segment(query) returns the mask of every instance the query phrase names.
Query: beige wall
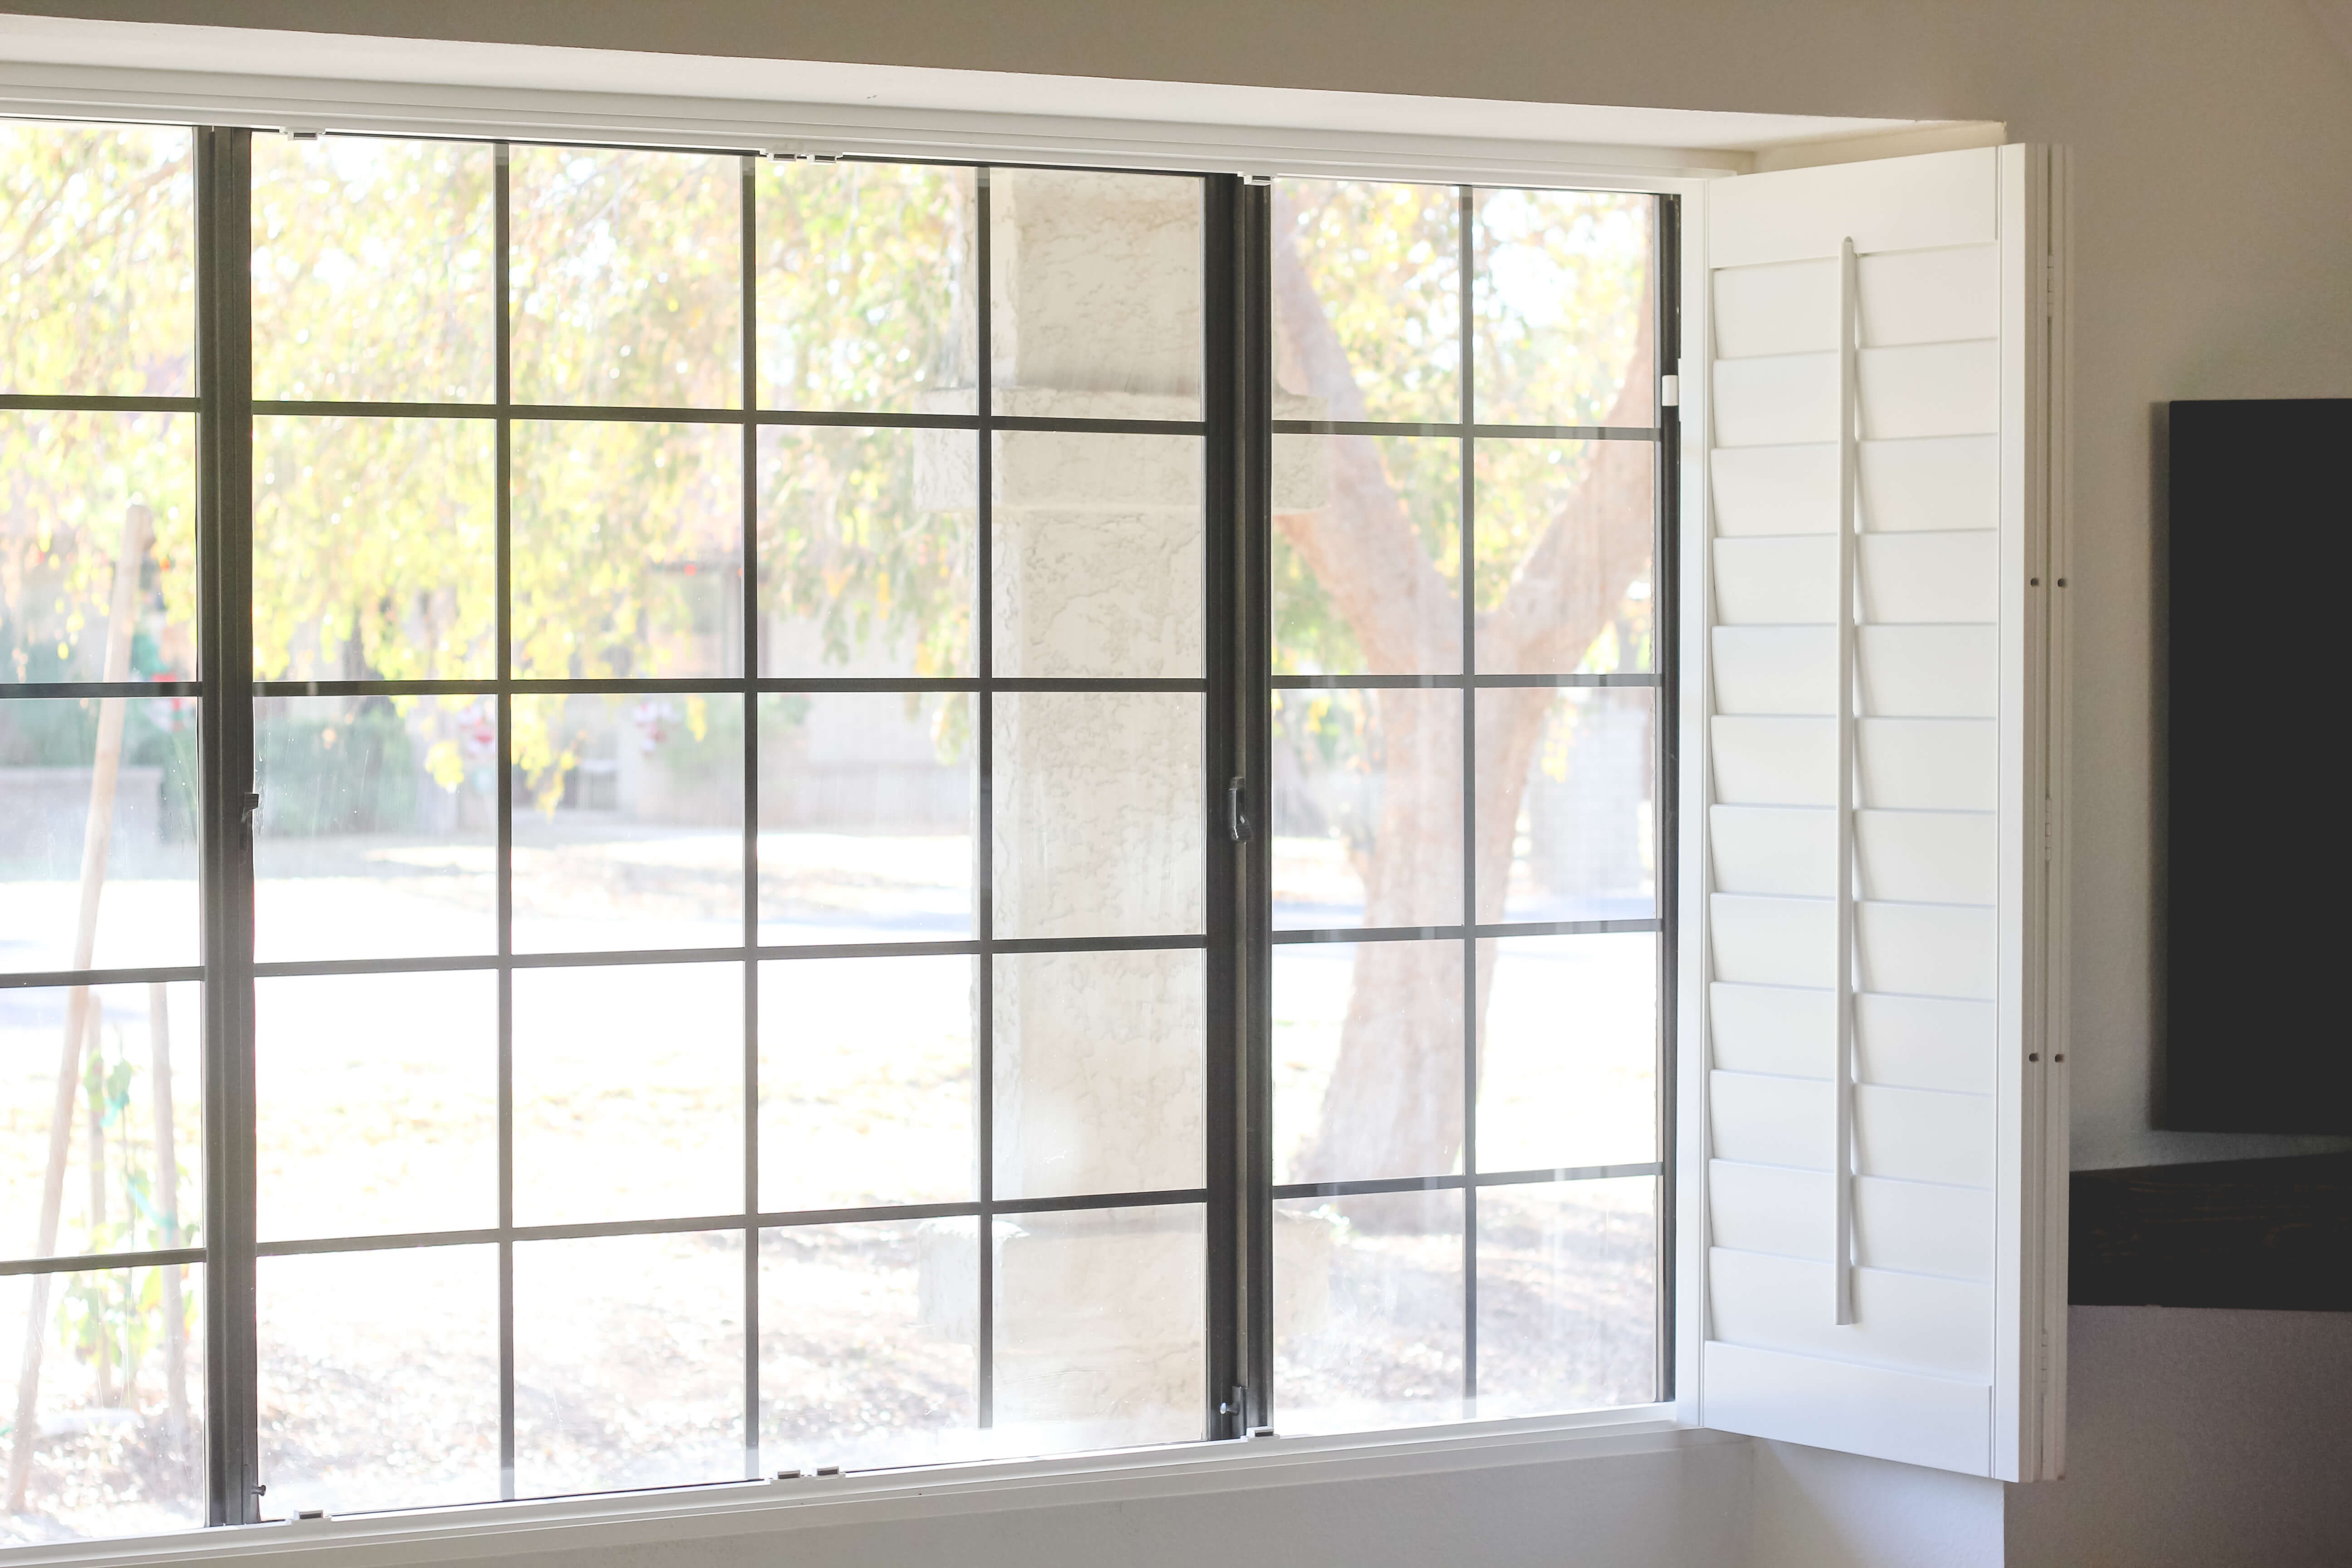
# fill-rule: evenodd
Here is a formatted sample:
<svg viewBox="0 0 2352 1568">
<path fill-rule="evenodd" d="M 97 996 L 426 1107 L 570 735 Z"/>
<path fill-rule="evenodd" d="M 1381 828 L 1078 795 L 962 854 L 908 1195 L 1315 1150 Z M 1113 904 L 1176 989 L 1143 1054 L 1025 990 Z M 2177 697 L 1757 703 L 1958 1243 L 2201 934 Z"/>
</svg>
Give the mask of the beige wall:
<svg viewBox="0 0 2352 1568">
<path fill-rule="evenodd" d="M 671 51 L 1500 99 L 1824 114 L 2004 120 L 2016 139 L 2063 142 L 2075 151 L 2077 447 L 2074 567 L 2074 1089 L 2076 1165 L 2088 1168 L 2281 1151 L 2319 1143 L 2152 1131 L 2152 817 L 2151 422 L 2158 404 L 2182 397 L 2352 395 L 2352 69 L 2299 0 L 1925 0 L 1869 5 L 1848 0 L 1652 0 L 1641 5 L 1501 0 L 1142 0 L 979 5 L 968 0 L 864 0 L 855 5 L 712 0 L 160 0 L 21 5 L 0 8 L 55 15 Z M 2239 637 L 2227 656 L 2260 671 L 2259 639 Z M 2249 571 L 2283 563 L 2284 552 L 2249 557 Z"/>
</svg>

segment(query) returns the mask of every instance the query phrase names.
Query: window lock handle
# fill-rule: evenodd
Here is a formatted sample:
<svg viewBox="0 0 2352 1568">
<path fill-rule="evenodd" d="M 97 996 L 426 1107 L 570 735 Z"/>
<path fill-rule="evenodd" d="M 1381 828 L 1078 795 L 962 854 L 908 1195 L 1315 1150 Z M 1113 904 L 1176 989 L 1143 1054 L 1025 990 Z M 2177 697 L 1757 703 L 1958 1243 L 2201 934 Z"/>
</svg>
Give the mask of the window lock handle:
<svg viewBox="0 0 2352 1568">
<path fill-rule="evenodd" d="M 1247 811 L 1246 784 L 1244 778 L 1235 777 L 1229 781 L 1226 790 L 1226 813 L 1229 836 L 1234 843 L 1247 842 L 1252 833 L 1252 826 Z"/>
</svg>

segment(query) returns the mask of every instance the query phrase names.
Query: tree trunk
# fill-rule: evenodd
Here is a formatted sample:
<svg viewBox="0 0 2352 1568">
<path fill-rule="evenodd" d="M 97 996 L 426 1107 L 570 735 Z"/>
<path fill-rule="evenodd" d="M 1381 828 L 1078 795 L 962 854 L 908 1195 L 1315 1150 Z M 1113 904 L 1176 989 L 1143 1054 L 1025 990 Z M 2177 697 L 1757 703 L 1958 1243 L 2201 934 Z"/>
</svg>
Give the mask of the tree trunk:
<svg viewBox="0 0 2352 1568">
<path fill-rule="evenodd" d="M 1313 1140 L 1301 1154 L 1295 1179 L 1313 1182 L 1451 1173 L 1459 1163 L 1470 1071 L 1465 1058 L 1465 1002 L 1475 1007 L 1481 1054 L 1493 949 L 1482 943 L 1474 990 L 1465 984 L 1459 942 L 1370 942 L 1358 948 L 1339 1053 Z M 1585 475 L 1521 566 L 1501 604 L 1477 618 L 1480 664 L 1500 669 L 1568 671 L 1607 626 L 1633 584 L 1653 569 L 1654 507 L 1648 502 L 1656 450 L 1650 443 L 1601 442 L 1591 447 Z M 1331 487 L 1322 511 L 1278 514 L 1276 521 L 1356 635 L 1370 673 L 1426 673 L 1450 668 L 1461 603 L 1450 591 L 1427 592 L 1431 566 L 1370 437 L 1330 437 Z M 1461 918 L 1460 814 L 1458 765 L 1432 767 L 1442 746 L 1461 756 L 1460 719 L 1436 723 L 1423 691 L 1370 693 L 1390 758 L 1365 894 L 1367 928 L 1453 923 Z M 1473 807 L 1477 921 L 1499 921 L 1526 782 L 1553 691 L 1523 687 L 1477 695 Z M 1274 277 L 1287 332 L 1276 350 L 1335 421 L 1364 418 L 1364 398 L 1294 246 L 1276 242 Z M 1609 424 L 1643 423 L 1654 359 L 1647 292 L 1638 337 Z"/>
<path fill-rule="evenodd" d="M 98 914 L 111 831 L 125 714 L 123 699 L 101 699 L 85 838 L 72 968 L 85 971 L 92 966 Z M 35 1256 L 50 1257 L 56 1248 L 83 1042 L 93 999 L 88 987 L 76 986 L 68 995 Z M 6 1489 L 8 1510 L 24 1512 L 37 1424 L 37 1396 L 51 1275 L 31 1277 Z M 151 520 L 148 507 L 135 503 L 127 509 L 114 577 L 103 679 L 126 680 L 139 583 L 149 539 Z"/>
</svg>

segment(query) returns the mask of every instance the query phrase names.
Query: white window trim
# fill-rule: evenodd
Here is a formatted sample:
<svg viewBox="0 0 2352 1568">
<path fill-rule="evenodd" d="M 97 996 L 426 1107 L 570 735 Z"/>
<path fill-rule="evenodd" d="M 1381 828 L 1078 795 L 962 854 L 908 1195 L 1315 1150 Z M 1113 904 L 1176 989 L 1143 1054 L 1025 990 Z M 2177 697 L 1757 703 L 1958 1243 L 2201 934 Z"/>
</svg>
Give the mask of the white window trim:
<svg viewBox="0 0 2352 1568">
<path fill-rule="evenodd" d="M 1705 191 L 1712 180 L 1755 167 L 1757 153 L 1192 122 L 1097 120 L 987 111 L 834 105 L 152 70 L 50 61 L 0 64 L 0 114 L 385 134 L 597 142 L 770 153 L 1070 163 L 1176 170 L 1632 190 L 1682 197 L 1682 336 L 1685 345 L 1709 342 Z M 799 1528 L 1569 1461 L 1746 1440 L 1698 1427 L 1695 1379 L 1679 1378 L 1676 1400 L 1612 1410 L 1329 1436 L 1190 1442 L 1160 1447 L 543 1500 L 460 1505 L 334 1520 L 196 1529 L 167 1535 L 0 1548 L 0 1568 L 199 1563 L 288 1551 L 329 1553 L 338 1568 L 752 1533 Z M 1676 1043 L 1675 1364 L 1696 1369 L 1703 1339 L 1705 1031 L 1685 1026 Z M 1820 121 L 1784 117 L 1814 131 L 1819 163 L 1999 142 L 2000 124 L 1927 122 L 1821 141 Z M 1706 400 L 1685 396 L 1682 408 L 1681 521 L 1686 586 L 1702 592 L 1706 486 Z M 1706 739 L 1694 699 L 1704 694 L 1686 668 L 1682 678 L 1684 756 L 1690 777 L 1702 776 Z M 1696 922 L 1685 918 L 1678 1015 L 1703 1017 L 1704 989 L 1694 985 Z M 32 24 L 48 19 L 0 18 L 0 54 Z M 1699 857 L 1683 855 L 1683 908 L 1690 911 Z M 1528 106 L 1492 104 L 1494 124 Z M 1673 367 L 1691 387 L 1688 359 Z"/>
<path fill-rule="evenodd" d="M 1074 1505 L 1098 1505 L 1300 1485 L 1341 1483 L 1532 1465 L 1592 1461 L 1749 1440 L 1679 1423 L 1670 1404 L 1597 1412 L 1362 1434 L 1227 1440 L 1013 1461 L 999 1461 L 528 1501 L 450 1506 L 394 1513 L 189 1530 L 164 1535 L 0 1548 L 4 1568 L 166 1568 L 294 1554 L 287 1568 L 313 1563 L 336 1568 L 387 1568 L 429 1561 L 497 1558 L 553 1550 L 580 1551 Z"/>
</svg>

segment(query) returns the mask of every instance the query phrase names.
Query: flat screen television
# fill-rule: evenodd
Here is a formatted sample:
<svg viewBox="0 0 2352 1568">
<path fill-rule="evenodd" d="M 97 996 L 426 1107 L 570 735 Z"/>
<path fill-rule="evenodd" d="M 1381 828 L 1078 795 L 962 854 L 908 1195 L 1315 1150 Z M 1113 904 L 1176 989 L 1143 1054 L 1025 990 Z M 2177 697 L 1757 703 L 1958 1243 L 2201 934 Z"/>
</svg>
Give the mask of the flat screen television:
<svg viewBox="0 0 2352 1568">
<path fill-rule="evenodd" d="M 2166 1019 L 2160 1098 L 2162 1124 L 2176 1130 L 2352 1133 L 2352 921 L 2339 895 L 2347 883 L 2345 818 L 2352 810 L 2352 701 L 2346 651 L 2352 647 L 2352 399 L 2172 402 L 2168 408 L 2168 501 L 2158 560 L 2164 570 L 2166 700 L 2160 706 L 2168 778 L 2163 792 Z"/>
</svg>

